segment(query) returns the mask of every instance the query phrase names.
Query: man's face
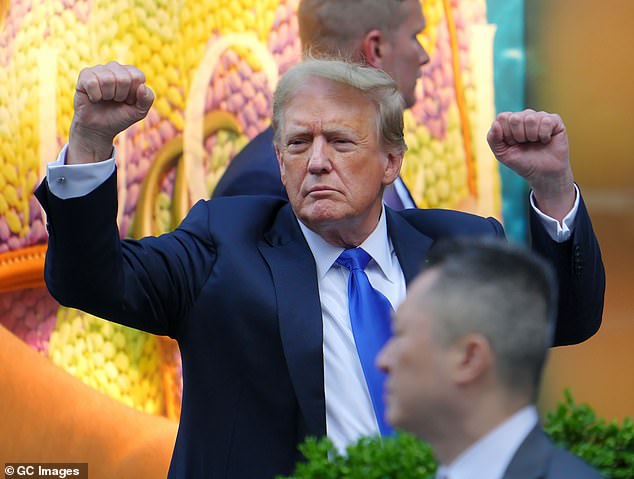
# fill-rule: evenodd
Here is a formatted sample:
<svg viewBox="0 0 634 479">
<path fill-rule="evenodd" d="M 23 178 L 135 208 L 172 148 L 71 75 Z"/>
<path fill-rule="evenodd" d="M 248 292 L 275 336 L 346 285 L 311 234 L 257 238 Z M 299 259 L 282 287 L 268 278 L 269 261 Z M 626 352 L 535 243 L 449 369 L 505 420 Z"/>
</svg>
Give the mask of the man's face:
<svg viewBox="0 0 634 479">
<path fill-rule="evenodd" d="M 416 101 L 415 91 L 417 82 L 421 75 L 421 67 L 430 61 L 429 56 L 418 40 L 418 34 L 424 30 L 425 24 L 421 6 L 419 0 L 406 0 L 400 7 L 404 12 L 404 19 L 396 31 L 389 33 L 386 40 L 387 44 L 384 55 L 383 69 L 395 80 L 408 108 L 413 106 Z"/>
<path fill-rule="evenodd" d="M 435 280 L 437 272 L 429 270 L 412 284 L 407 298 L 397 310 L 394 320 L 394 334 L 377 357 L 377 366 L 388 374 L 385 385 L 386 419 L 391 424 L 425 438 L 436 428 L 437 418 L 445 418 L 444 409 L 448 407 L 452 392 L 450 380 L 450 360 L 451 350 L 442 346 L 434 337 L 432 331 L 433 316 L 423 308 L 421 298 Z"/>
<path fill-rule="evenodd" d="M 398 175 L 403 154 L 390 154 L 380 145 L 376 124 L 376 107 L 357 90 L 319 78 L 312 78 L 299 88 L 283 113 L 281 125 L 280 145 L 276 147 L 280 164 L 281 176 L 294 212 L 305 225 L 318 233 L 325 228 L 349 227 L 373 229 L 378 221 L 382 205 L 382 192 L 384 185 L 391 183 Z"/>
</svg>

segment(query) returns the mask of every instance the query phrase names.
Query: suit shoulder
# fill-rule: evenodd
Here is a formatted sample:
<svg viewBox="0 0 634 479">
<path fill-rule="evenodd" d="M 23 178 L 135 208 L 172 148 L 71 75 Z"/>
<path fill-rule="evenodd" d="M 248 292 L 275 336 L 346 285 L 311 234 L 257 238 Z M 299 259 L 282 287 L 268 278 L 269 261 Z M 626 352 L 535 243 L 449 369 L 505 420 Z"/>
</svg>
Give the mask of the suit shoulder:
<svg viewBox="0 0 634 479">
<path fill-rule="evenodd" d="M 437 209 L 408 209 L 397 213 L 419 231 L 434 239 L 441 238 L 446 236 L 475 235 L 485 235 L 504 236 L 504 231 L 502 225 L 494 218 L 490 217 L 486 218 L 468 213 L 453 210 Z"/>
<path fill-rule="evenodd" d="M 268 230 L 279 212 L 288 202 L 280 198 L 265 196 L 232 196 L 214 198 L 210 200 L 201 200 L 195 204 L 181 225 L 185 229 L 196 229 L 204 227 L 215 237 L 228 237 L 243 238 L 253 234 L 261 235 L 264 231 Z"/>
<path fill-rule="evenodd" d="M 603 476 L 595 469 L 579 457 L 554 445 L 555 449 L 548 469 L 547 478 L 552 479 L 566 479 L 572 477 L 576 479 L 603 479 Z"/>
</svg>

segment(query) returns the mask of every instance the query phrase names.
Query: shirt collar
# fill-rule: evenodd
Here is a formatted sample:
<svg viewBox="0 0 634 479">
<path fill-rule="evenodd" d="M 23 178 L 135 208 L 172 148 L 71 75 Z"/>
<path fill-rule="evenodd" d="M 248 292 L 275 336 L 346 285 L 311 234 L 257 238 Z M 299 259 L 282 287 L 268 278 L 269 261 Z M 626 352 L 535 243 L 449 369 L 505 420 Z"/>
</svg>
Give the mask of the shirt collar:
<svg viewBox="0 0 634 479">
<path fill-rule="evenodd" d="M 537 423 L 538 419 L 537 411 L 534 406 L 527 406 L 517 412 L 467 449 L 449 466 L 441 466 L 438 471 L 437 477 L 449 477 L 453 479 L 464 479 L 473 478 L 473 471 L 478 471 L 477 476 L 495 479 L 502 478 L 505 471 L 518 448 Z"/>
<path fill-rule="evenodd" d="M 376 227 L 373 231 L 359 247 L 363 248 L 374 260 L 385 277 L 391 282 L 397 280 L 392 275 L 393 268 L 391 267 L 393 260 L 393 247 L 387 232 L 387 226 L 385 210 L 383 206 L 379 221 Z M 321 279 L 326 275 L 344 249 L 344 248 L 330 244 L 319 235 L 310 229 L 298 220 L 298 223 L 312 253 L 315 260 L 318 277 Z"/>
</svg>

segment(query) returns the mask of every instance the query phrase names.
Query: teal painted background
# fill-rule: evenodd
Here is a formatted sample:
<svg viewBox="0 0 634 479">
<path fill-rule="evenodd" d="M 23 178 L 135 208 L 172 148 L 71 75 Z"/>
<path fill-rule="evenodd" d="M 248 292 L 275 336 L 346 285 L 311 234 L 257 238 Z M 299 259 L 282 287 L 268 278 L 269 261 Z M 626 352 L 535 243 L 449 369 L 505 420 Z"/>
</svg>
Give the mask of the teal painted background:
<svg viewBox="0 0 634 479">
<path fill-rule="evenodd" d="M 525 86 L 526 76 L 525 33 L 524 0 L 487 0 L 487 14 L 489 23 L 497 25 L 494 47 L 494 72 L 495 104 L 497 112 L 508 111 L 517 111 L 525 108 Z M 507 236 L 514 241 L 527 242 L 527 200 L 528 188 L 525 181 L 507 168 L 500 164 L 500 170 L 502 182 L 502 210 Z"/>
</svg>

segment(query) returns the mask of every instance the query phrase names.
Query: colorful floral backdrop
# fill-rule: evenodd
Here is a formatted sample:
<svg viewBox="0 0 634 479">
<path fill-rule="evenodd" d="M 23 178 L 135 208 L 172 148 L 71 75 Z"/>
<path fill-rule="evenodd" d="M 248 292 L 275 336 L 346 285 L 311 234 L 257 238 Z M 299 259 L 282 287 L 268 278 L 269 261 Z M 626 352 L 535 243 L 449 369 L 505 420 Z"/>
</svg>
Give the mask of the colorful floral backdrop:
<svg viewBox="0 0 634 479">
<path fill-rule="evenodd" d="M 181 376 L 178 349 L 173 341 L 112 324 L 76 310 L 61 307 L 47 294 L 42 277 L 46 238 L 43 215 L 32 194 L 44 175 L 46 162 L 53 160 L 68 137 L 75 80 L 83 67 L 112 60 L 138 65 L 158 98 L 147 119 L 118 136 L 119 222 L 122 238 L 165 232 L 175 226 L 195 200 L 209 196 L 231 157 L 270 122 L 271 96 L 280 75 L 301 57 L 295 16 L 298 0 L 113 0 L 0 0 L 0 324 L 82 382 L 138 410 L 177 419 L 180 411 Z M 499 217 L 500 204 L 497 165 L 487 152 L 483 137 L 493 117 L 493 26 L 487 25 L 485 0 L 425 0 L 423 9 L 429 25 L 421 37 L 432 58 L 417 89 L 418 104 L 406 113 L 406 137 L 409 149 L 402 173 L 420 207 L 455 208 Z"/>
</svg>

